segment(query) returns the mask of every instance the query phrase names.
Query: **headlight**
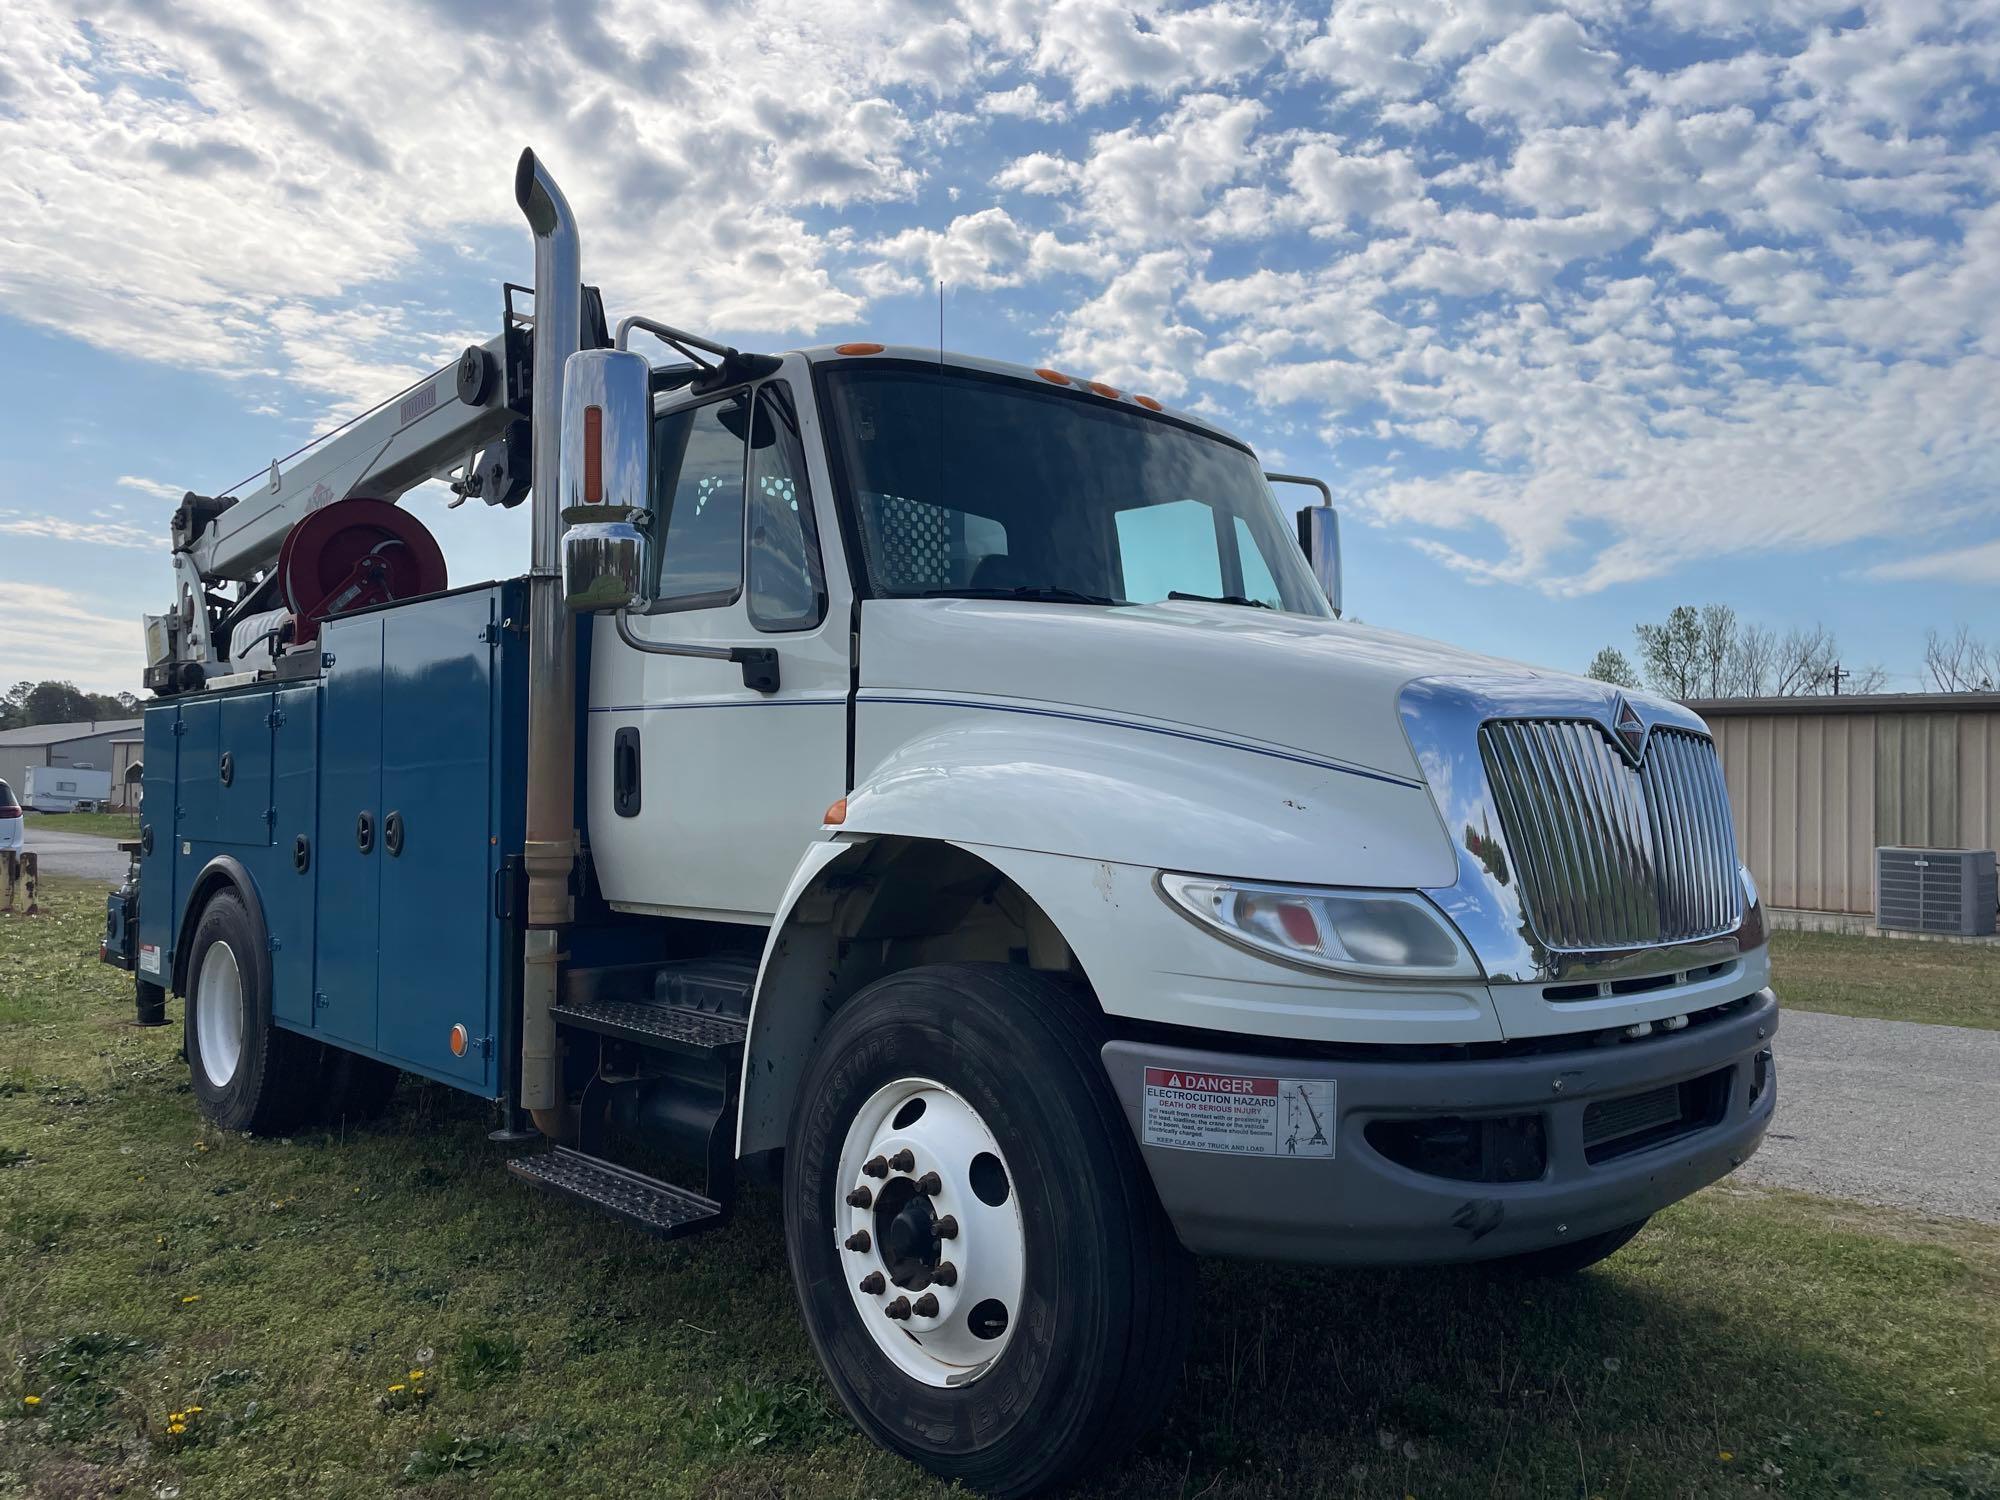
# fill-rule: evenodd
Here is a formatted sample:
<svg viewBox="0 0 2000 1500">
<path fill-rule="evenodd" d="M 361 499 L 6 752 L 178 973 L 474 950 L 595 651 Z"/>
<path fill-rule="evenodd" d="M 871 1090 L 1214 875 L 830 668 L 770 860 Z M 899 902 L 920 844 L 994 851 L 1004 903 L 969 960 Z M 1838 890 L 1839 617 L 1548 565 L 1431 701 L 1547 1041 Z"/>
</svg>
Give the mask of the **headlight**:
<svg viewBox="0 0 2000 1500">
<path fill-rule="evenodd" d="M 1158 880 L 1163 894 L 1184 913 L 1230 940 L 1284 961 L 1333 971 L 1391 978 L 1480 978 L 1479 966 L 1454 928 L 1433 904 L 1418 893 L 1264 885 L 1163 872 Z"/>
</svg>

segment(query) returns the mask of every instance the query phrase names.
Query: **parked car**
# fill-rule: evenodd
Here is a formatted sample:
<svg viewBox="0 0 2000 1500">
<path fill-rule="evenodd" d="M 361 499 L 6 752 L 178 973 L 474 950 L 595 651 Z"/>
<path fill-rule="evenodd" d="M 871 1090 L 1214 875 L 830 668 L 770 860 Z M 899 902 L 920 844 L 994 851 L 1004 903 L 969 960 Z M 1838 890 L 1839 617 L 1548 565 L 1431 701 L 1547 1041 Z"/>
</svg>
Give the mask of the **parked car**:
<svg viewBox="0 0 2000 1500">
<path fill-rule="evenodd" d="M 0 780 L 0 850 L 17 850 L 25 847 L 23 808 L 6 782 Z"/>
</svg>

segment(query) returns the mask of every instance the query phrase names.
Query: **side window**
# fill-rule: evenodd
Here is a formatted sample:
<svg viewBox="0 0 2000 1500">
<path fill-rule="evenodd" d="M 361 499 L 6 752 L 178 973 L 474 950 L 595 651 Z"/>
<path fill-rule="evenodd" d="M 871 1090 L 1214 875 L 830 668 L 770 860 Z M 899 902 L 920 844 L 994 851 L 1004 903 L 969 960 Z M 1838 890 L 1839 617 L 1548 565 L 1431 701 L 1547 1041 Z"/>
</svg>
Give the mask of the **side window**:
<svg viewBox="0 0 2000 1500">
<path fill-rule="evenodd" d="M 741 590 L 743 568 L 744 474 L 747 398 L 738 397 L 663 416 L 655 425 L 654 554 L 656 601 L 681 608 L 731 601 Z"/>
<path fill-rule="evenodd" d="M 1215 511 L 1200 501 L 1186 499 L 1118 511 L 1115 518 L 1124 586 L 1123 598 L 1136 602 L 1159 602 L 1172 591 L 1223 594 L 1220 553 L 1216 538 Z"/>
<path fill-rule="evenodd" d="M 1233 527 L 1242 577 L 1242 592 L 1247 597 L 1261 601 L 1273 609 L 1283 609 L 1283 598 L 1264 556 L 1245 519 L 1240 515 L 1234 518 Z"/>
<path fill-rule="evenodd" d="M 759 387 L 749 441 L 748 614 L 759 631 L 807 630 L 818 624 L 825 611 L 825 586 L 807 476 L 805 454 L 788 388 L 776 381 Z"/>
</svg>

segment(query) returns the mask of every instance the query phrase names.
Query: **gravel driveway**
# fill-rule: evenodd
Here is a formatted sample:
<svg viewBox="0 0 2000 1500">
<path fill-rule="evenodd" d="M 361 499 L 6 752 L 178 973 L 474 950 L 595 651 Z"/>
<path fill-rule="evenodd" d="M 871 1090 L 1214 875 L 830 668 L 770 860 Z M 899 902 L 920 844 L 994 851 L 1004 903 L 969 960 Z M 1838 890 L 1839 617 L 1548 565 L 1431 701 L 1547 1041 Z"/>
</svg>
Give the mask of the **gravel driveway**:
<svg viewBox="0 0 2000 1500">
<path fill-rule="evenodd" d="M 1738 1174 L 1767 1185 L 2000 1224 L 2000 1032 L 1786 1010 L 1776 1039 L 1779 1091 L 1776 1119 L 1762 1147 Z"/>
<path fill-rule="evenodd" d="M 42 874 L 80 877 L 115 886 L 123 882 L 128 865 L 128 856 L 118 850 L 116 838 L 54 830 L 35 819 L 27 825 L 25 846 L 38 854 Z"/>
</svg>

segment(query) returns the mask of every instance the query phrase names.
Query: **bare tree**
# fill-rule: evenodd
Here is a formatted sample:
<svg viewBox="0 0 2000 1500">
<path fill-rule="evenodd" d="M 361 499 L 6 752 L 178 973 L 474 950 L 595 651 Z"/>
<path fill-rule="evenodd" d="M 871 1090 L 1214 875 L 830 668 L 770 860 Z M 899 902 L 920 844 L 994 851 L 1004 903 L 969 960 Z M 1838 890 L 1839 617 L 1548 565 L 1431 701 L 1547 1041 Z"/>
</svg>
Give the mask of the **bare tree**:
<svg viewBox="0 0 2000 1500">
<path fill-rule="evenodd" d="M 1738 624 L 1735 612 L 1729 605 L 1712 603 L 1701 607 L 1699 614 L 1696 674 L 1696 690 L 1700 695 L 1712 698 L 1734 695 L 1734 687 L 1730 680 L 1731 655 L 1738 639 Z"/>
<path fill-rule="evenodd" d="M 1848 694 L 1880 692 L 1888 679 L 1882 667 L 1848 668 L 1841 662 L 1836 637 L 1824 624 L 1791 628 L 1781 638 L 1767 628 L 1742 622 L 1730 605 L 1676 606 L 1665 621 L 1635 626 L 1640 662 L 1649 687 L 1676 699 Z M 2000 649 L 1988 656 L 2000 676 Z"/>
<path fill-rule="evenodd" d="M 1810 630 L 1792 627 L 1778 644 L 1773 664 L 1773 691 L 1775 696 L 1808 696 L 1833 692 L 1832 672 L 1837 660 L 1837 645 L 1833 636 L 1824 625 L 1816 623 Z"/>
<path fill-rule="evenodd" d="M 1924 655 L 1925 666 L 1938 692 L 1994 691 L 2000 676 L 2000 645 L 1990 644 L 1972 635 L 1968 627 L 1961 624 L 1949 638 L 1934 628 L 1927 630 Z"/>
<path fill-rule="evenodd" d="M 1765 627 L 1747 624 L 1742 626 L 1730 651 L 1728 696 L 1763 697 L 1771 694 L 1778 644 L 1775 634 Z"/>
</svg>

